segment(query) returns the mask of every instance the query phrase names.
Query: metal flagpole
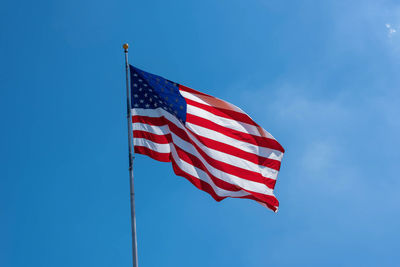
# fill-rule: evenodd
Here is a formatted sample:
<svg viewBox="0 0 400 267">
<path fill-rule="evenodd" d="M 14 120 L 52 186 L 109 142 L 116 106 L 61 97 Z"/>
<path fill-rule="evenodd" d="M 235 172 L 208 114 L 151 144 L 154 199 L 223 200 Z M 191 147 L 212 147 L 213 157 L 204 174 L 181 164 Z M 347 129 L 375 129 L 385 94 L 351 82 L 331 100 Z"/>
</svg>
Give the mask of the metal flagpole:
<svg viewBox="0 0 400 267">
<path fill-rule="evenodd" d="M 134 187 L 133 162 L 134 158 L 132 152 L 132 148 L 133 148 L 132 144 L 133 138 L 132 125 L 131 102 L 131 95 L 129 83 L 129 75 L 128 52 L 128 48 L 129 46 L 126 42 L 123 46 L 125 55 L 126 84 L 127 106 L 127 113 L 128 133 L 129 155 L 129 163 L 130 185 L 130 193 L 131 215 L 132 241 L 133 265 L 133 267 L 138 267 L 137 247 L 136 226 L 135 208 L 134 195 Z"/>
</svg>

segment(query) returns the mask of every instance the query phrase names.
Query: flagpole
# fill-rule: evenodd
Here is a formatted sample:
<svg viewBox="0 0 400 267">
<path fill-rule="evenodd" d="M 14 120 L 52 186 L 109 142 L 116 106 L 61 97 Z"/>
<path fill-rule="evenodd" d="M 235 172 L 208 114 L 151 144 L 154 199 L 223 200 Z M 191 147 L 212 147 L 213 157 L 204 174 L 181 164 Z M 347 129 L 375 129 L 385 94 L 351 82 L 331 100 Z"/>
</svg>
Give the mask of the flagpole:
<svg viewBox="0 0 400 267">
<path fill-rule="evenodd" d="M 133 166 L 133 162 L 134 158 L 132 152 L 133 144 L 132 146 L 133 136 L 132 125 L 131 102 L 131 95 L 129 83 L 129 75 L 128 52 L 128 48 L 129 46 L 126 42 L 123 46 L 125 55 L 126 84 L 127 108 L 128 137 L 129 151 L 129 163 L 130 185 L 130 196 L 131 216 L 132 242 L 133 267 L 138 267 L 137 247 L 136 226 L 135 206 L 134 193 L 134 183 Z"/>
</svg>

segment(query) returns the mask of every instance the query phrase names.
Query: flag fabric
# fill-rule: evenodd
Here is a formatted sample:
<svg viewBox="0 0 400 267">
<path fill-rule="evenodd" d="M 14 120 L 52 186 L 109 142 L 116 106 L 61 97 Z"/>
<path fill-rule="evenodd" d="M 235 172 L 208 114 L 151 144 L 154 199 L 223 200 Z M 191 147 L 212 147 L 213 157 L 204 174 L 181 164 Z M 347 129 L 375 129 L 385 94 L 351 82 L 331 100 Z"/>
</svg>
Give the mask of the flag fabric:
<svg viewBox="0 0 400 267">
<path fill-rule="evenodd" d="M 245 113 L 237 107 L 225 101 L 155 75 L 130 66 L 132 115 L 134 146 L 135 153 L 143 154 L 161 162 L 171 162 L 176 175 L 184 177 L 198 188 L 210 194 L 217 202 L 227 197 L 253 199 L 276 212 L 279 203 L 273 192 L 284 151 L 283 147 L 265 130 L 258 125 Z"/>
</svg>

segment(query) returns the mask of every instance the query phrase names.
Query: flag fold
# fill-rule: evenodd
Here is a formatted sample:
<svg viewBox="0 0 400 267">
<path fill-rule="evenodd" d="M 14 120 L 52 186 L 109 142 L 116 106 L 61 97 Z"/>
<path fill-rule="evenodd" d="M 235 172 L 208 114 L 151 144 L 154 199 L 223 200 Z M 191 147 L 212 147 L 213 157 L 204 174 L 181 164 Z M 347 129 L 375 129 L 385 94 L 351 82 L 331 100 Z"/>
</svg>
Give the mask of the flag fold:
<svg viewBox="0 0 400 267">
<path fill-rule="evenodd" d="M 210 194 L 215 200 L 220 201 L 227 197 L 253 199 L 276 212 L 279 204 L 273 192 L 280 167 L 284 149 L 270 134 L 251 119 L 247 114 L 237 107 L 225 101 L 141 70 L 130 65 L 131 83 L 131 95 L 134 147 L 135 153 L 143 154 L 161 162 L 172 162 L 174 173 L 185 178 L 198 188 Z"/>
</svg>

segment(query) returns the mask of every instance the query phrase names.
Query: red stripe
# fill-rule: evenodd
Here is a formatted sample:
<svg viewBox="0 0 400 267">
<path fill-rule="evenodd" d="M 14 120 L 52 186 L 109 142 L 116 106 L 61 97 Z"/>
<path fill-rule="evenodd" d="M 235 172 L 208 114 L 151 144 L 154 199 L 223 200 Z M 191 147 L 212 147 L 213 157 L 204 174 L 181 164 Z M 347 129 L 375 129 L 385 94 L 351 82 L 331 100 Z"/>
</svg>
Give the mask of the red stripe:
<svg viewBox="0 0 400 267">
<path fill-rule="evenodd" d="M 284 153 L 284 149 L 276 140 L 268 138 L 253 135 L 228 128 L 215 123 L 211 121 L 192 114 L 187 114 L 186 122 L 190 123 L 216 131 L 234 139 L 258 146 L 267 148 L 277 150 Z"/>
<path fill-rule="evenodd" d="M 187 104 L 194 106 L 212 113 L 218 116 L 225 118 L 231 119 L 236 121 L 245 123 L 257 127 L 260 133 L 262 138 L 273 140 L 268 142 L 274 143 L 272 148 L 284 152 L 283 147 L 273 138 L 268 138 L 265 134 L 263 129 L 256 123 L 245 113 L 236 107 L 229 103 L 209 95 L 205 94 L 184 86 L 180 86 L 181 90 L 189 93 L 195 95 L 203 101 L 209 105 L 198 102 L 185 97 Z"/>
<path fill-rule="evenodd" d="M 171 134 L 159 135 L 145 131 L 139 130 L 134 130 L 133 133 L 133 137 L 136 138 L 144 138 L 152 141 L 153 142 L 160 144 L 167 144 L 172 142 Z"/>
<path fill-rule="evenodd" d="M 153 159 L 163 162 L 170 162 L 170 158 L 171 154 L 169 153 L 163 153 L 157 152 L 146 147 L 140 146 L 134 146 L 134 149 L 135 153 L 146 155 L 152 158 Z"/>
<path fill-rule="evenodd" d="M 151 117 L 145 116 L 135 115 L 133 116 L 132 117 L 132 123 L 134 123 L 136 122 L 148 124 L 154 126 L 162 126 L 166 125 L 166 123 L 164 117 Z"/>
<path fill-rule="evenodd" d="M 179 168 L 174 159 L 172 157 L 172 164 L 174 172 L 177 175 L 185 178 L 189 181 L 196 187 L 199 189 L 208 193 L 217 201 L 221 201 L 227 197 L 222 197 L 216 194 L 214 190 L 211 185 L 210 185 L 204 181 L 196 177 L 191 175 Z"/>
<path fill-rule="evenodd" d="M 262 201 L 259 200 L 261 199 L 258 199 L 252 195 L 246 195 L 248 196 L 238 197 L 238 198 L 254 200 L 260 202 L 264 204 L 269 208 L 275 212 L 279 209 L 276 208 L 280 205 L 279 204 L 278 200 L 275 198 L 274 197 L 273 203 L 278 203 L 277 207 L 269 203 Z"/>
<path fill-rule="evenodd" d="M 156 121 L 159 120 L 164 121 L 165 124 L 168 124 L 170 131 L 172 132 L 185 141 L 193 145 L 196 151 L 203 157 L 206 162 L 216 169 L 235 176 L 251 181 L 262 183 L 273 189 L 275 185 L 276 180 L 262 176 L 259 172 L 250 171 L 218 160 L 211 157 L 204 152 L 200 147 L 195 144 L 184 130 L 178 127 L 165 118 L 156 118 L 152 117 L 150 121 L 160 126 L 160 121 Z M 141 116 L 135 116 L 135 120 L 141 121 L 142 119 L 146 119 L 150 117 L 141 118 Z"/>
<path fill-rule="evenodd" d="M 238 112 L 221 108 L 216 108 L 218 107 L 211 106 L 194 101 L 190 99 L 185 98 L 187 104 L 200 108 L 216 115 L 222 117 L 249 124 L 254 126 L 258 126 L 259 127 L 249 116 L 243 113 Z"/>
<path fill-rule="evenodd" d="M 175 148 L 180 159 L 181 159 L 191 165 L 205 172 L 210 178 L 214 183 L 217 186 L 222 189 L 230 191 L 239 191 L 242 189 L 241 188 L 233 184 L 227 182 L 218 178 L 211 173 L 201 161 L 195 156 L 185 151 L 178 147 L 178 146 L 174 145 Z"/>
<path fill-rule="evenodd" d="M 167 142 L 173 145 L 180 159 L 197 168 L 205 172 L 218 187 L 230 191 L 239 191 L 242 189 L 236 185 L 232 184 L 220 179 L 212 174 L 203 163 L 196 156 L 189 153 L 174 144 L 172 140 Z M 171 138 L 170 134 L 166 134 L 170 137 L 162 139 L 160 135 L 156 135 L 143 131 L 134 131 L 135 138 L 145 138 L 151 141 L 156 143 L 165 144 L 165 142 Z M 160 154 L 165 154 L 164 152 Z"/>
<path fill-rule="evenodd" d="M 242 189 L 235 185 L 222 180 L 211 174 L 204 164 L 195 156 L 183 150 L 177 146 L 171 141 L 169 145 L 173 145 L 180 159 L 197 168 L 207 173 L 210 178 L 216 186 L 225 190 L 232 191 L 239 191 Z M 153 135 L 149 135 L 143 134 L 146 132 L 140 131 L 134 131 L 137 138 L 145 138 L 151 141 L 156 143 L 160 143 L 159 140 L 159 136 Z M 167 153 L 156 153 L 162 154 L 163 160 L 160 161 L 165 161 L 165 155 L 163 155 Z M 162 157 L 159 155 L 155 155 L 155 157 Z"/>
<path fill-rule="evenodd" d="M 195 135 L 198 140 L 204 145 L 215 150 L 233 155 L 261 166 L 263 166 L 279 171 L 281 163 L 280 161 L 260 156 L 253 153 L 247 152 L 236 147 L 228 144 L 224 143 L 202 136 L 200 136 L 192 132 L 190 129 L 186 128 L 191 134 Z"/>
<path fill-rule="evenodd" d="M 204 191 L 210 194 L 216 201 L 220 201 L 224 199 L 229 196 L 224 197 L 218 196 L 215 192 L 211 185 L 200 179 L 185 172 L 181 169 L 179 167 L 175 161 L 170 153 L 160 153 L 149 149 L 145 147 L 141 147 L 135 146 L 135 152 L 141 154 L 146 155 L 158 161 L 167 162 L 171 161 L 173 168 L 175 174 L 182 177 L 186 178 L 188 180 L 195 186 L 199 189 Z M 277 210 L 275 206 L 279 206 L 279 203 L 275 197 L 252 192 L 242 189 L 247 192 L 254 195 L 243 196 L 239 197 L 231 196 L 228 197 L 237 198 L 244 198 L 258 201 L 264 203 L 271 209 L 275 212 Z"/>
<path fill-rule="evenodd" d="M 248 152 L 242 150 L 236 147 L 198 135 L 194 133 L 187 128 L 185 128 L 189 131 L 203 144 L 208 147 L 216 150 L 222 152 L 230 154 L 249 161 L 259 165 L 267 167 L 279 171 L 280 167 L 280 161 L 264 157 Z M 133 122 L 148 124 L 154 126 L 160 126 L 167 125 L 163 118 L 157 117 L 135 116 L 133 118 Z M 158 143 L 161 143 L 161 141 L 156 141 L 155 139 L 151 139 Z M 165 142 L 168 143 L 171 141 Z"/>
<path fill-rule="evenodd" d="M 172 163 L 175 174 L 183 177 L 187 179 L 194 185 L 198 188 L 210 194 L 216 201 L 220 201 L 228 197 L 227 196 L 223 197 L 220 196 L 216 194 L 213 188 L 209 184 L 202 180 L 198 178 L 187 173 L 181 169 L 179 167 L 176 163 L 174 159 L 171 156 L 172 162 Z M 259 201 L 266 204 L 269 208 L 274 211 L 278 210 L 274 206 L 279 206 L 279 202 L 278 201 L 274 196 L 270 196 L 257 193 L 255 194 L 257 195 L 250 195 L 238 197 L 233 196 L 229 196 L 233 198 L 245 198 L 254 200 Z M 251 194 L 255 193 L 253 192 L 242 189 L 245 191 Z"/>
</svg>

